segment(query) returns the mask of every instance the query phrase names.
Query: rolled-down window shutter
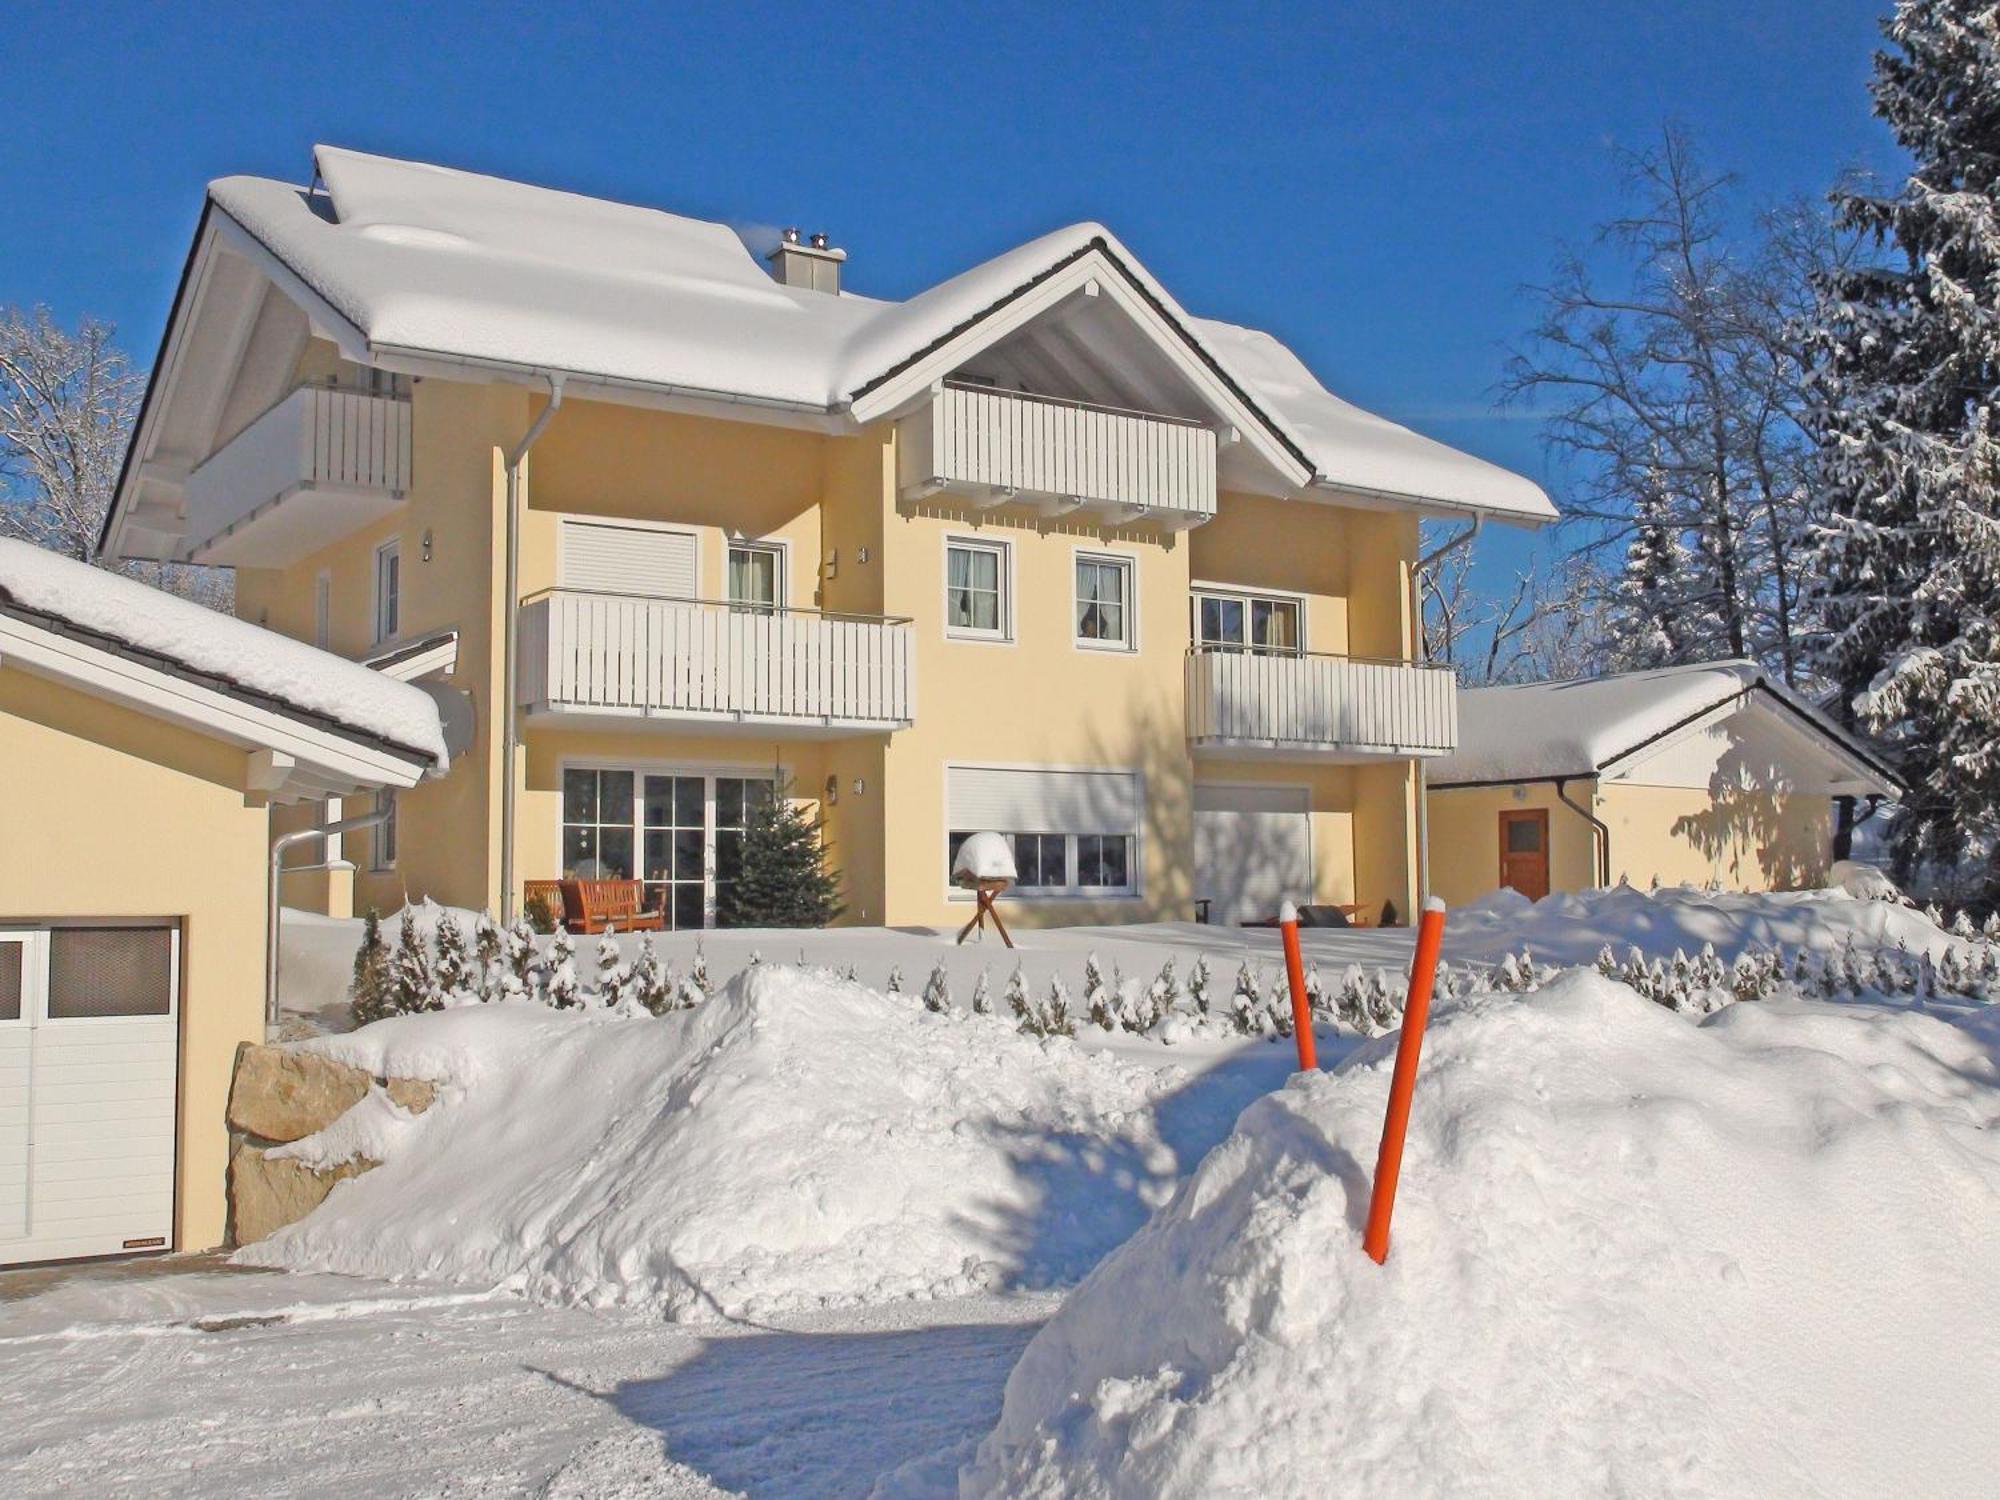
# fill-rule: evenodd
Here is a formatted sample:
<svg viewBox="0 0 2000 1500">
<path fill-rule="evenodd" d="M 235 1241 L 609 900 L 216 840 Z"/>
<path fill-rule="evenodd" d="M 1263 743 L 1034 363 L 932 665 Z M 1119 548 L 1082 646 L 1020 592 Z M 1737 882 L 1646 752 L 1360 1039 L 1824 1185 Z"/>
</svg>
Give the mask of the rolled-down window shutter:
<svg viewBox="0 0 2000 1500">
<path fill-rule="evenodd" d="M 694 533 L 575 520 L 562 521 L 559 582 L 565 588 L 660 597 L 693 598 L 696 591 L 696 538 Z"/>
<path fill-rule="evenodd" d="M 954 767 L 948 769 L 948 799 L 951 827 L 955 831 L 1046 832 L 1130 834 L 1139 832 L 1142 812 L 1139 774 L 1127 771 L 1048 771 L 1010 768 Z"/>
</svg>

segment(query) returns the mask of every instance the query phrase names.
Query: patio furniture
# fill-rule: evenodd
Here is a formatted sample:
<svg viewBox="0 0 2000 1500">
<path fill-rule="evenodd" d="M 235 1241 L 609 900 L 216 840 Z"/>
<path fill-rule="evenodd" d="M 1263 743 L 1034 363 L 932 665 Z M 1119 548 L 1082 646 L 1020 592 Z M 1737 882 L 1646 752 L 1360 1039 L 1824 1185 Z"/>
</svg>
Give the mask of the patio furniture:
<svg viewBox="0 0 2000 1500">
<path fill-rule="evenodd" d="M 524 883 L 523 911 L 531 914 L 538 905 L 545 911 L 550 921 L 557 925 L 567 925 L 566 905 L 562 890 L 562 882 L 558 880 L 529 880 Z"/>
<path fill-rule="evenodd" d="M 643 883 L 634 879 L 571 879 L 560 882 L 567 925 L 573 933 L 598 934 L 613 928 L 621 932 L 665 930 L 665 918 L 662 910 L 645 908 Z"/>
<path fill-rule="evenodd" d="M 1376 924 L 1363 905 L 1356 903 L 1325 903 L 1300 906 L 1299 911 L 1300 928 L 1371 927 Z M 1280 924 L 1277 918 L 1273 917 L 1246 921 L 1238 925 L 1247 928 L 1277 928 Z"/>
</svg>

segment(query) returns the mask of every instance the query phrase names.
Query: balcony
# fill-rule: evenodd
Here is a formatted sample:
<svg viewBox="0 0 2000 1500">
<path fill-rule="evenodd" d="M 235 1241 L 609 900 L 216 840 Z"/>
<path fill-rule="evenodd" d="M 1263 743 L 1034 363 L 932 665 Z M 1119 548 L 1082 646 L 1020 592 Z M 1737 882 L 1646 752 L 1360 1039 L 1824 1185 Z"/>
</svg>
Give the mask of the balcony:
<svg viewBox="0 0 2000 1500">
<path fill-rule="evenodd" d="M 948 382 L 899 426 L 899 490 L 907 500 L 947 491 L 968 495 L 978 505 L 996 505 L 1016 500 L 1037 504 L 1047 516 L 1088 508 L 1122 524 L 1147 519 L 1181 530 L 1211 518 L 1216 512 L 1217 436 L 1198 422 Z"/>
<path fill-rule="evenodd" d="M 1262 652 L 1223 648 L 1195 648 L 1186 659 L 1187 738 L 1196 752 L 1353 760 L 1436 756 L 1450 753 L 1457 745 L 1455 681 L 1449 668 L 1320 654 Z"/>
<path fill-rule="evenodd" d="M 188 475 L 185 486 L 187 559 L 195 562 L 255 567 L 284 566 L 387 514 L 402 502 L 411 482 L 411 407 L 408 398 L 322 386 L 300 387 L 271 407 Z"/>
<path fill-rule="evenodd" d="M 531 716 L 572 722 L 641 720 L 726 730 L 731 726 L 822 735 L 884 733 L 909 725 L 914 714 L 913 655 L 909 620 L 800 610 L 758 610 L 714 602 L 557 589 L 528 601 L 521 617 L 521 707 Z"/>
</svg>

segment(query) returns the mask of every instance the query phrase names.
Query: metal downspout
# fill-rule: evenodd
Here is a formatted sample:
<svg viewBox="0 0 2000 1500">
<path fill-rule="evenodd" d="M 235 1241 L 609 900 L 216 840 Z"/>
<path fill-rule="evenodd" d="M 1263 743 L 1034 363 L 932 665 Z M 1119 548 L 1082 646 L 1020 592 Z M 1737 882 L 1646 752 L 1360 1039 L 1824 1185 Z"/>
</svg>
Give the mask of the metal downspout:
<svg viewBox="0 0 2000 1500">
<path fill-rule="evenodd" d="M 1559 777 L 1554 782 L 1557 799 L 1591 824 L 1595 832 L 1593 841 L 1598 847 L 1598 883 L 1601 888 L 1609 889 L 1611 856 L 1610 830 L 1604 822 L 1584 806 L 1572 800 L 1566 792 L 1566 784 L 1573 778 Z"/>
<path fill-rule="evenodd" d="M 267 1037 L 275 1035 L 279 1022 L 279 991 L 281 946 L 280 893 L 283 854 L 295 844 L 312 839 L 322 839 L 372 827 L 387 820 L 392 810 L 382 808 L 371 812 L 341 819 L 329 824 L 294 830 L 277 836 L 272 842 L 267 875 L 265 1002 Z M 294 867 L 294 871 L 317 868 L 311 865 Z"/>
<path fill-rule="evenodd" d="M 501 919 L 504 926 L 515 918 L 515 878 L 516 764 L 518 757 L 518 625 L 520 609 L 519 566 L 519 534 L 520 466 L 562 403 L 564 376 L 554 373 L 548 375 L 550 398 L 514 449 L 505 456 L 505 570 L 502 631 L 503 641 L 503 699 L 499 716 L 501 727 Z"/>
<path fill-rule="evenodd" d="M 1466 529 L 1417 559 L 1411 573 L 1412 617 L 1419 657 L 1423 655 L 1424 635 L 1421 611 L 1421 575 L 1424 570 L 1457 548 L 1471 544 L 1482 532 L 1485 518 L 1483 513 L 1475 513 Z M 1428 832 L 1428 807 L 1427 759 L 1419 757 L 1417 763 L 1416 811 L 1418 859 L 1417 907 L 1420 911 L 1431 896 Z"/>
</svg>

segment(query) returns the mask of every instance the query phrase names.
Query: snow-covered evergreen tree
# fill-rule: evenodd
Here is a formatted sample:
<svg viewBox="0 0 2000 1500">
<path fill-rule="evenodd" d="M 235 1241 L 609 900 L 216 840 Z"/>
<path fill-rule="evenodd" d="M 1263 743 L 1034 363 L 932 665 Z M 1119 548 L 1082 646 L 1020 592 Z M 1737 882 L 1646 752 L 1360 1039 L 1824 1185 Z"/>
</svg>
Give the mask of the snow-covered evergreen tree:
<svg viewBox="0 0 2000 1500">
<path fill-rule="evenodd" d="M 622 1004 L 628 996 L 629 972 L 623 962 L 621 951 L 614 931 L 608 929 L 601 938 L 596 951 L 596 969 L 594 984 L 598 1005 L 612 1009 Z"/>
<path fill-rule="evenodd" d="M 509 975 L 506 935 L 495 920 L 490 911 L 482 911 L 475 923 L 473 946 L 473 959 L 476 971 L 476 988 L 480 1000 L 490 1002 L 503 998 L 507 992 Z"/>
<path fill-rule="evenodd" d="M 1112 994 L 1103 975 L 1097 954 L 1094 950 L 1087 953 L 1083 973 L 1083 997 L 1086 1014 L 1091 1023 L 1107 1031 L 1115 1030 L 1117 1025 Z"/>
<path fill-rule="evenodd" d="M 768 794 L 747 792 L 739 854 L 733 877 L 718 884 L 717 925 L 727 927 L 824 927 L 841 913 L 838 878 L 828 864 L 822 820 L 791 798 L 789 783 Z"/>
<path fill-rule="evenodd" d="M 992 1013 L 989 973 L 983 967 L 978 974 L 970 1003 L 971 1013 L 979 1015 L 988 1015 Z"/>
<path fill-rule="evenodd" d="M 559 926 L 550 941 L 546 955 L 548 975 L 546 989 L 548 1003 L 555 1009 L 575 1008 L 581 1005 L 581 987 L 575 966 L 575 945 L 567 929 Z"/>
<path fill-rule="evenodd" d="M 694 999 L 689 1003 L 697 1004 L 711 992 L 711 979 L 702 943 L 697 939 L 695 952 L 683 988 L 684 992 L 692 992 Z"/>
<path fill-rule="evenodd" d="M 506 930 L 504 938 L 505 961 L 508 971 L 507 993 L 516 998 L 535 998 L 540 978 L 535 928 L 524 914 L 518 916 Z"/>
<path fill-rule="evenodd" d="M 1643 670 L 1678 664 L 1692 658 L 1683 622 L 1691 591 L 1697 587 L 1691 559 L 1657 474 L 1642 476 L 1633 504 L 1632 534 L 1626 548 L 1624 567 L 1611 582 L 1607 611 L 1606 667 L 1614 671 Z"/>
<path fill-rule="evenodd" d="M 633 999 L 654 1016 L 663 1015 L 674 1007 L 674 986 L 672 976 L 667 973 L 660 960 L 651 933 L 642 933 L 630 974 L 629 989 Z"/>
<path fill-rule="evenodd" d="M 436 976 L 429 944 L 424 935 L 414 909 L 406 907 L 401 918 L 399 935 L 392 963 L 394 990 L 394 1008 L 398 1013 L 411 1014 L 442 1008 L 442 1001 L 437 992 Z"/>
<path fill-rule="evenodd" d="M 463 927 L 451 913 L 439 911 L 436 917 L 436 948 L 435 981 L 439 994 L 447 1000 L 476 990 L 476 973 Z"/>
<path fill-rule="evenodd" d="M 939 960 L 928 975 L 921 997 L 925 1010 L 935 1013 L 945 1013 L 953 1007 L 948 974 L 944 962 Z"/>
<path fill-rule="evenodd" d="M 1878 260 L 1825 275 L 1819 311 L 1817 423 L 1831 512 L 1823 527 L 1819 574 L 1829 634 L 1818 665 L 1837 690 L 1837 714 L 1871 732 L 1900 759 L 1911 790 L 1891 828 L 1894 869 L 1900 882 L 1925 863 L 1950 866 L 1989 843 L 2000 808 L 2000 443 L 1994 407 L 2000 395 L 2000 68 L 2000 10 L 1978 0 L 1899 0 L 1870 84 L 1876 110 L 1915 163 L 1900 189 L 1885 196 L 1853 187 L 1834 195 L 1840 219 L 1885 252 Z"/>
<path fill-rule="evenodd" d="M 356 1027 L 363 1026 L 395 1013 L 395 983 L 391 968 L 389 949 L 381 934 L 379 914 L 373 907 L 365 913 L 363 937 L 355 957 L 350 988 L 350 1013 Z"/>
<path fill-rule="evenodd" d="M 1238 1032 L 1248 1035 L 1260 1033 L 1264 1028 L 1266 1009 L 1262 986 L 1251 964 L 1246 960 L 1240 964 L 1229 1003 L 1230 1017 Z"/>
<path fill-rule="evenodd" d="M 1017 964 L 1008 979 L 1003 997 L 1007 1009 L 1026 1031 L 1031 1008 L 1025 977 L 1021 966 Z"/>
<path fill-rule="evenodd" d="M 1189 984 L 1189 993 L 1199 1015 L 1206 1017 L 1210 1010 L 1212 975 L 1206 954 L 1198 954 L 1196 962 L 1190 973 Z"/>
</svg>

